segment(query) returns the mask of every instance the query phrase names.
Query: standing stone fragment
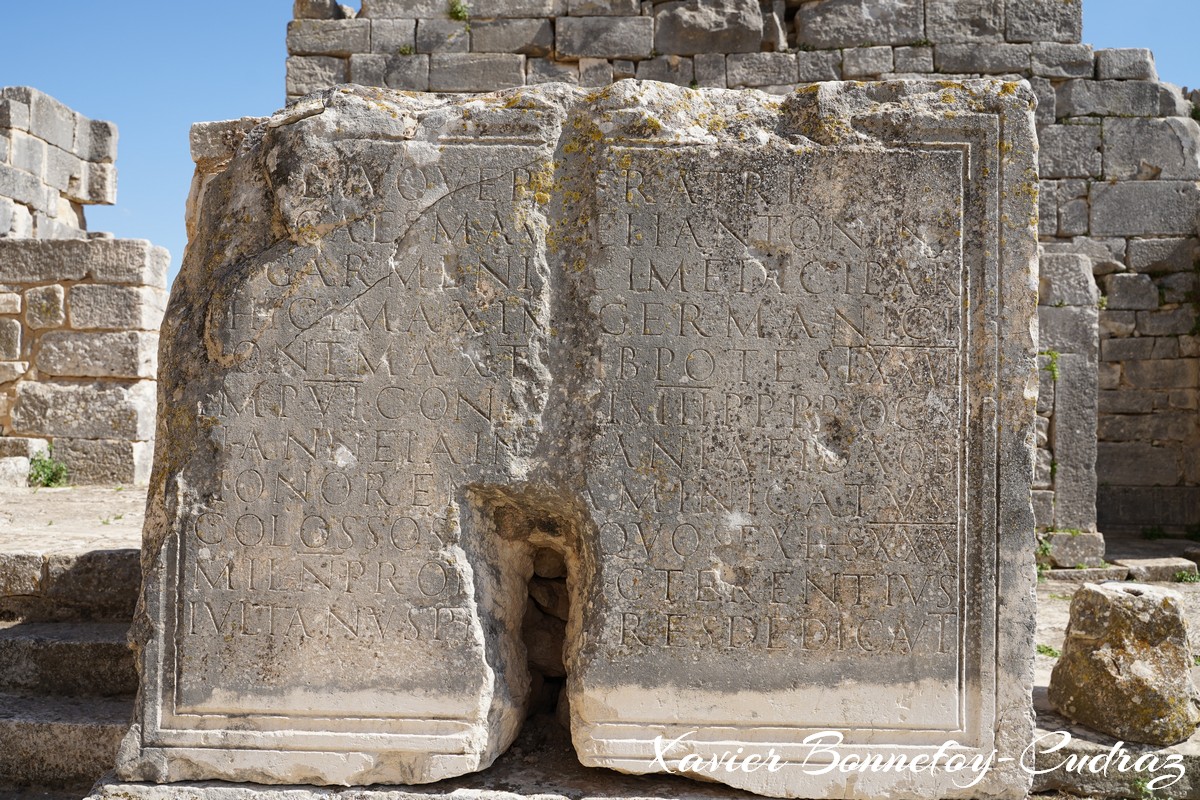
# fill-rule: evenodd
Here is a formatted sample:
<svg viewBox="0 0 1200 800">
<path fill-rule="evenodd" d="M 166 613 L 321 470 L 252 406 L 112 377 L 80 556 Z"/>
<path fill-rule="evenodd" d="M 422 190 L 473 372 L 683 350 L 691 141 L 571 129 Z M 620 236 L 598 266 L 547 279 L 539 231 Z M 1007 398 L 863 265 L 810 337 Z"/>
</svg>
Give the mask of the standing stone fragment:
<svg viewBox="0 0 1200 800">
<path fill-rule="evenodd" d="M 628 81 L 595 91 L 550 84 L 467 98 L 416 96 L 351 86 L 301 101 L 249 133 L 235 157 L 208 180 L 162 334 L 162 413 L 147 515 L 144 600 L 136 625 L 143 673 L 138 719 L 122 750 L 121 778 L 335 784 L 430 782 L 486 767 L 517 735 L 538 676 L 566 676 L 572 741 L 583 764 L 634 773 L 674 771 L 777 797 L 1025 797 L 1029 776 L 1003 761 L 967 790 L 949 773 L 812 774 L 806 756 L 931 755 L 953 738 L 966 756 L 1019 755 L 1031 738 L 1033 576 L 1031 484 L 1035 382 L 1035 180 L 1032 95 L 1006 82 L 839 84 L 810 87 L 783 97 Z M 684 758 L 773 752 L 787 761 L 779 771 L 689 772 Z M 845 733 L 823 750 L 805 739 L 826 729 Z"/>
<path fill-rule="evenodd" d="M 1190 675 L 1193 664 L 1179 592 L 1147 584 L 1086 584 L 1074 594 L 1063 652 L 1050 677 L 1049 700 L 1061 714 L 1079 723 L 1122 740 L 1166 746 L 1187 740 L 1200 724 L 1200 698 Z"/>
</svg>

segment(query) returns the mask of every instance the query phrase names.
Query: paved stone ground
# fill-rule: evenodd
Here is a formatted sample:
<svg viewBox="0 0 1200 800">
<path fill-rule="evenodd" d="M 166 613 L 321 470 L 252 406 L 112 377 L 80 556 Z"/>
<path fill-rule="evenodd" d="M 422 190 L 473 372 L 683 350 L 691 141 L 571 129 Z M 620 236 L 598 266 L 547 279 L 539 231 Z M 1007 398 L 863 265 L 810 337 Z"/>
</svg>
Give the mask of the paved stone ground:
<svg viewBox="0 0 1200 800">
<path fill-rule="evenodd" d="M 88 551 L 139 547 L 146 487 L 72 487 L 60 489 L 0 489 L 0 553 L 76 554 Z M 698 786 L 689 782 L 669 781 L 667 786 L 626 784 L 627 778 L 606 773 L 601 784 L 596 784 L 596 771 L 579 767 L 564 744 L 552 746 L 548 719 L 532 724 L 515 747 L 484 775 L 495 773 L 514 786 L 523 783 L 547 792 L 543 767 L 551 764 L 557 790 L 571 797 L 575 788 L 593 796 L 644 795 L 751 797 L 743 793 Z M 1038 583 L 1037 644 L 1058 650 L 1062 646 L 1071 597 L 1081 584 L 1044 579 Z M 1043 731 L 1070 730 L 1083 752 L 1107 749 L 1112 741 L 1072 726 L 1051 711 L 1044 698 L 1055 658 L 1039 652 L 1035 662 L 1035 704 L 1039 713 L 1039 726 Z M 1200 545 L 1184 539 L 1147 540 L 1134 536 L 1108 536 L 1108 559 L 1177 556 Z M 1168 585 L 1183 595 L 1193 649 L 1200 654 L 1200 584 L 1173 583 Z M 1200 778 L 1200 735 L 1170 751 L 1183 753 Z M 0 788 L 0 800 L 58 800 L 72 794 L 12 792 Z M 1192 672 L 1200 684 L 1200 667 Z M 477 783 L 465 777 L 463 785 Z M 538 784 L 533 773 L 542 775 Z"/>
<path fill-rule="evenodd" d="M 77 553 L 86 551 L 140 547 L 146 487 L 105 487 L 87 486 L 50 489 L 0 488 L 0 552 L 40 552 Z"/>
</svg>

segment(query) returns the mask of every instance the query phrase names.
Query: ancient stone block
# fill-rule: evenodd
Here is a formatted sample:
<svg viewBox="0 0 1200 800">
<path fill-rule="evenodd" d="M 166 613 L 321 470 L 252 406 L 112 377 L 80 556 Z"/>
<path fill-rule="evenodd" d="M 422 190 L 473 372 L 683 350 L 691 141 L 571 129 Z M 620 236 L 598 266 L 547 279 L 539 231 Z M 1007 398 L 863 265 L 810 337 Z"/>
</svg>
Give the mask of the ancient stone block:
<svg viewBox="0 0 1200 800">
<path fill-rule="evenodd" d="M 158 334 L 135 331 L 123 331 L 114 333 L 51 332 L 42 337 L 35 362 L 40 372 L 53 376 L 78 377 L 155 378 L 157 364 Z"/>
<path fill-rule="evenodd" d="M 474 52 L 516 53 L 532 56 L 549 56 L 554 48 L 554 30 L 549 19 L 497 19 L 472 22 L 470 34 L 471 48 Z"/>
<path fill-rule="evenodd" d="M 293 0 L 293 18 L 298 19 L 341 19 L 344 15 L 340 5 L 334 0 Z"/>
<path fill-rule="evenodd" d="M 1039 158 L 1039 175 L 1045 178 L 1099 177 L 1102 171 L 1102 149 L 1101 126 L 1097 124 L 1048 125 L 1039 130 L 1040 153 Z"/>
<path fill-rule="evenodd" d="M 1040 261 L 1039 284 L 1039 305 L 1058 306 L 1078 306 L 1095 307 L 1099 299 L 1099 290 L 1093 277 L 1090 260 L 1084 255 L 1048 253 L 1042 255 Z"/>
<path fill-rule="evenodd" d="M 158 329 L 166 305 L 166 293 L 158 288 L 135 286 L 93 285 L 85 284 L 72 287 L 69 294 L 69 318 L 71 327 L 78 329 L 125 329 L 151 331 Z"/>
<path fill-rule="evenodd" d="M 689 57 L 673 56 L 660 56 L 638 62 L 636 78 L 640 80 L 652 80 L 676 84 L 682 86 L 690 86 L 694 80 L 693 59 Z"/>
<path fill-rule="evenodd" d="M 1091 46 L 1082 44 L 1066 44 L 1043 42 L 1036 42 L 1032 45 L 1031 56 L 1031 68 L 1034 75 L 1052 78 L 1092 78 L 1095 71 L 1095 57 Z"/>
<path fill-rule="evenodd" d="M 466 53 L 470 51 L 471 35 L 465 22 L 456 20 L 422 19 L 417 22 L 415 44 L 417 53 Z"/>
<path fill-rule="evenodd" d="M 286 42 L 289 55 L 314 56 L 340 56 L 347 57 L 354 53 L 362 53 L 371 51 L 371 22 L 367 20 L 349 19 L 328 20 L 306 19 L 295 19 L 288 23 Z"/>
<path fill-rule="evenodd" d="M 1176 484 L 1182 474 L 1179 451 L 1145 442 L 1111 442 L 1099 441 L 1097 447 L 1097 478 L 1100 483 L 1116 486 L 1170 486 Z"/>
<path fill-rule="evenodd" d="M 1107 307 L 1116 310 L 1124 309 L 1139 310 L 1158 308 L 1159 302 L 1158 291 L 1148 275 L 1123 273 L 1105 276 L 1104 280 L 1107 299 Z"/>
<path fill-rule="evenodd" d="M 0 314 L 12 315 L 19 314 L 21 310 L 22 297 L 20 293 L 4 291 L 0 293 Z"/>
<path fill-rule="evenodd" d="M 758 0 L 672 0 L 654 5 L 654 48 L 659 54 L 690 55 L 707 52 L 728 53 L 759 52 L 763 33 L 763 19 Z"/>
<path fill-rule="evenodd" d="M 525 56 L 514 54 L 441 53 L 429 55 L 429 90 L 447 92 L 480 92 L 525 85 Z"/>
<path fill-rule="evenodd" d="M 1104 120 L 1104 177 L 1111 180 L 1200 180 L 1200 123 L 1190 118 L 1170 117 L 1161 119 L 1145 118 L 1112 118 Z"/>
<path fill-rule="evenodd" d="M 50 445 L 48 441 L 44 439 L 10 436 L 1 436 L 0 441 L 0 457 L 21 457 L 30 458 L 37 453 L 48 451 Z M 0 589 L 0 594 L 4 593 Z"/>
<path fill-rule="evenodd" d="M 86 180 L 86 194 L 73 198 L 84 204 L 101 204 L 110 205 L 116 203 L 117 181 L 117 172 L 114 164 L 89 162 L 85 164 Z"/>
<path fill-rule="evenodd" d="M 24 297 L 25 317 L 26 323 L 30 328 L 37 329 L 60 327 L 66 322 L 66 313 L 64 305 L 65 291 L 61 285 L 49 285 L 26 290 Z"/>
<path fill-rule="evenodd" d="M 1150 274 L 1184 272 L 1192 269 L 1193 265 L 1200 262 L 1200 242 L 1193 238 L 1155 238 L 1153 239 L 1133 239 L 1129 241 L 1128 248 L 1129 267 L 1133 270 Z"/>
<path fill-rule="evenodd" d="M 1132 48 L 1115 48 L 1113 49 L 1103 49 L 1096 51 L 1096 77 L 1100 80 L 1134 80 L 1157 81 L 1158 77 L 1152 52 L 1148 49 Z"/>
<path fill-rule="evenodd" d="M 934 71 L 933 47 L 896 47 L 894 51 L 894 68 L 897 73 L 928 73 Z"/>
<path fill-rule="evenodd" d="M 727 88 L 726 60 L 724 54 L 699 54 L 692 59 L 695 78 L 698 87 L 709 88 Z M 581 61 L 581 75 L 583 70 L 583 65 Z M 582 82 L 586 85 L 593 85 L 586 82 Z"/>
<path fill-rule="evenodd" d="M 812 82 L 836 80 L 841 80 L 841 51 L 837 50 L 830 51 L 814 51 L 808 52 L 802 51 L 795 54 L 798 70 L 797 81 L 802 82 Z M 776 67 L 782 74 L 786 74 L 787 68 L 786 62 L 775 62 Z M 747 67 L 752 67 L 754 61 L 747 61 L 742 64 Z"/>
<path fill-rule="evenodd" d="M 505 17 L 522 18 L 553 17 L 565 16 L 567 12 L 566 0 L 473 0 L 470 4 L 471 15 L 483 18 Z M 626 0 L 618 0 L 618 4 L 623 4 Z"/>
<path fill-rule="evenodd" d="M 798 43 L 820 49 L 855 47 L 873 44 L 905 45 L 925 38 L 925 24 L 923 3 L 918 0 L 897 0 L 883 4 L 859 0 L 819 0 L 802 4 L 797 10 L 795 21 Z"/>
<path fill-rule="evenodd" d="M 1022 42 L 1054 42 L 1079 43 L 1082 33 L 1082 0 L 1006 0 L 1006 37 L 1009 41 Z"/>
<path fill-rule="evenodd" d="M 370 21 L 371 31 L 370 53 L 393 56 L 406 52 L 411 54 L 415 49 L 415 41 L 416 21 L 409 19 L 378 19 Z"/>
<path fill-rule="evenodd" d="M 1036 122 L 1039 128 L 1046 125 L 1053 124 L 1057 118 L 1057 96 L 1055 87 L 1049 79 L 1042 77 L 1031 77 L 1029 82 L 1035 94 L 1038 103 L 1035 115 Z"/>
<path fill-rule="evenodd" d="M 1112 183 L 1095 182 L 1091 190 L 1091 234 L 1101 236 L 1188 235 L 1196 231 L 1196 220 L 1200 210 L 1200 185 L 1192 181 L 1133 181 Z"/>
<path fill-rule="evenodd" d="M 108 383 L 72 383 L 30 382 L 17 383 L 15 404 L 12 411 L 12 427 L 17 434 L 51 437 L 109 438 L 120 437 L 132 440 L 147 440 L 153 438 L 155 411 L 155 384 L 146 380 L 125 386 Z"/>
<path fill-rule="evenodd" d="M 1159 115 L 1160 105 L 1159 89 L 1156 83 L 1141 81 L 1097 81 L 1082 79 L 1074 79 L 1062 83 L 1057 90 L 1057 113 L 1058 118 L 1078 116 L 1131 116 L 1154 117 Z"/>
<path fill-rule="evenodd" d="M 580 85 L 591 87 L 603 87 L 613 82 L 615 76 L 612 64 L 606 59 L 600 59 L 582 58 L 579 62 Z M 710 59 L 705 63 L 709 65 L 709 71 L 704 74 L 704 79 L 710 81 L 719 81 L 719 83 L 701 83 L 701 85 L 714 85 L 724 89 L 724 56 L 716 56 L 719 61 L 719 75 L 714 62 Z M 700 79 L 701 73 L 697 67 L 697 79 Z M 702 55 L 700 59 L 706 58 Z"/>
<path fill-rule="evenodd" d="M 596 93 L 559 86 L 456 99 L 352 89 L 313 99 L 323 110 L 283 111 L 206 188 L 197 235 L 170 300 L 160 375 L 165 418 L 147 516 L 140 709 L 117 768 L 124 779 L 222 779 L 277 783 L 427 782 L 485 767 L 509 744 L 525 715 L 531 686 L 521 631 L 537 551 L 557 550 L 567 571 L 568 625 L 539 621 L 541 668 L 567 672 L 572 741 L 583 764 L 639 773 L 678 769 L 683 753 L 784 750 L 780 772 L 720 772 L 713 777 L 737 787 L 795 797 L 956 793 L 952 774 L 810 775 L 800 768 L 812 730 L 847 731 L 833 752 L 926 754 L 954 737 L 968 757 L 1021 753 L 1031 736 L 1033 408 L 1034 348 L 1033 128 L 1029 94 L 1017 85 L 983 81 L 955 91 L 934 84 L 826 85 L 776 99 L 629 82 Z M 1009 761 L 983 775 L 973 794 L 1023 799 L 1030 778 Z M 269 600 L 248 575 L 271 544 L 278 574 Z M 656 737 L 688 740 L 654 762 Z M 882 577 L 849 587 L 840 576 L 866 571 Z"/>
<path fill-rule="evenodd" d="M 1052 672 L 1047 698 L 1060 713 L 1075 721 L 1124 741 L 1171 745 L 1189 738 L 1200 723 L 1200 698 L 1191 677 L 1193 662 L 1179 593 L 1168 589 L 1142 584 L 1091 584 L 1081 587 L 1072 598 L 1069 624 L 1061 655 Z"/>
<path fill-rule="evenodd" d="M 891 72 L 894 66 L 892 47 L 881 46 L 881 47 L 850 48 L 843 50 L 842 73 L 845 80 L 867 77 L 876 77 Z"/>
<path fill-rule="evenodd" d="M 411 19 L 434 18 L 448 18 L 448 3 L 444 0 L 363 0 L 359 17 L 372 19 Z"/>
<path fill-rule="evenodd" d="M 1004 5 L 1002 0 L 925 0 L 926 38 L 935 43 L 975 41 L 998 41 L 1004 39 Z"/>
<path fill-rule="evenodd" d="M 1098 342 L 1095 331 L 1098 325 L 1098 311 L 1095 307 L 1051 306 L 1040 306 L 1038 310 L 1039 324 L 1039 349 L 1055 351 L 1061 353 L 1078 353 L 1088 355 L 1095 361 L 1098 355 Z"/>
<path fill-rule="evenodd" d="M 649 17 L 638 17 L 572 18 L 556 19 L 556 50 L 560 57 L 567 58 L 589 57 L 619 59 L 638 59 L 650 57 L 654 48 L 653 39 L 654 21 Z"/>
<path fill-rule="evenodd" d="M 0 319 L 0 360 L 15 361 L 21 357 L 22 331 L 20 322 L 15 319 Z"/>
<path fill-rule="evenodd" d="M 152 464 L 153 442 L 107 439 L 82 439 L 58 436 L 55 440 L 54 456 L 67 465 L 73 484 L 144 484 L 148 481 Z"/>
<path fill-rule="evenodd" d="M 326 56 L 288 56 L 286 63 L 286 91 L 289 96 L 300 96 L 345 82 L 348 78 L 348 59 Z"/>
<path fill-rule="evenodd" d="M 797 61 L 795 55 L 788 53 L 739 53 L 726 56 L 726 66 L 727 84 L 731 88 L 794 84 L 797 79 Z"/>
<path fill-rule="evenodd" d="M 526 60 L 526 75 L 525 84 L 530 86 L 545 83 L 562 82 L 577 86 L 579 80 L 579 70 L 577 62 L 561 62 L 548 58 L 531 58 Z"/>
<path fill-rule="evenodd" d="M 1087 567 L 1100 567 L 1104 565 L 1105 543 L 1103 535 L 1097 532 L 1080 529 L 1067 532 L 1051 532 L 1039 535 L 1039 540 L 1045 543 L 1048 551 L 1044 561 L 1055 568 L 1072 569 L 1081 565 Z M 1039 562 L 1044 560 L 1039 556 Z"/>
<path fill-rule="evenodd" d="M 938 72 L 980 74 L 1001 74 L 1028 71 L 1030 63 L 1030 45 L 1014 44 L 940 44 L 934 47 L 935 62 Z"/>
<path fill-rule="evenodd" d="M 1083 340 L 1074 352 L 1062 352 L 1058 358 L 1059 374 L 1055 390 L 1054 451 L 1057 464 L 1054 480 L 1055 498 L 1054 523 L 1057 528 L 1096 531 L 1097 457 L 1097 333 L 1095 309 L 1090 309 L 1091 325 L 1089 330 L 1079 332 Z"/>
</svg>

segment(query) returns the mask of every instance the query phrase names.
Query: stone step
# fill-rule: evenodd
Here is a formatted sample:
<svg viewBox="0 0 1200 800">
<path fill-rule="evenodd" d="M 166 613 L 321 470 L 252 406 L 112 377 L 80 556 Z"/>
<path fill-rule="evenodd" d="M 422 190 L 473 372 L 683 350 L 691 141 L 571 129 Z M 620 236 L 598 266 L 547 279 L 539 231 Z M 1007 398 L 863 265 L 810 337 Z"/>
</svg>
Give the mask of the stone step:
<svg viewBox="0 0 1200 800">
<path fill-rule="evenodd" d="M 1114 563 L 1128 569 L 1130 580 L 1145 582 L 1177 582 L 1181 576 L 1185 581 L 1194 582 L 1197 575 L 1197 563 L 1188 558 L 1172 557 L 1162 557 L 1160 558 L 1123 558 L 1114 560 Z"/>
<path fill-rule="evenodd" d="M 80 796 L 101 776 L 113 768 L 119 744 L 130 724 L 133 708 L 133 697 L 52 697 L 0 693 L 0 784 L 48 789 L 81 789 Z"/>
<path fill-rule="evenodd" d="M 123 623 L 11 623 L 0 625 L 0 690 L 33 694 L 60 695 L 108 696 L 134 694 L 137 689 L 137 678 L 132 650 L 127 645 L 128 624 Z"/>
<path fill-rule="evenodd" d="M 132 618 L 141 578 L 139 549 L 131 548 L 80 551 L 34 551 L 8 550 L 0 551 L 0 620 L 37 622 L 84 621 L 90 620 L 127 622 Z"/>
</svg>

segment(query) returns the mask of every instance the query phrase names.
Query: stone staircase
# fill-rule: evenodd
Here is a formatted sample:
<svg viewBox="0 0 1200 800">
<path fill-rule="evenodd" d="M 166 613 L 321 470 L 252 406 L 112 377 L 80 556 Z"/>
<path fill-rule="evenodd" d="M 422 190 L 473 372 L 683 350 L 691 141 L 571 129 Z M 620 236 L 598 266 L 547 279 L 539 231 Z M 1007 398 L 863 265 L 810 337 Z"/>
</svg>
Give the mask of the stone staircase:
<svg viewBox="0 0 1200 800">
<path fill-rule="evenodd" d="M 0 552 L 0 617 L 8 621 L 0 622 L 0 800 L 60 800 L 83 797 L 96 779 L 113 768 L 119 744 L 130 723 L 137 681 L 133 655 L 125 640 L 137 592 L 138 554 L 134 549 L 78 552 L 32 553 Z"/>
</svg>

